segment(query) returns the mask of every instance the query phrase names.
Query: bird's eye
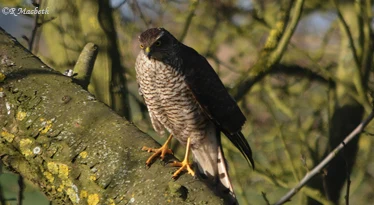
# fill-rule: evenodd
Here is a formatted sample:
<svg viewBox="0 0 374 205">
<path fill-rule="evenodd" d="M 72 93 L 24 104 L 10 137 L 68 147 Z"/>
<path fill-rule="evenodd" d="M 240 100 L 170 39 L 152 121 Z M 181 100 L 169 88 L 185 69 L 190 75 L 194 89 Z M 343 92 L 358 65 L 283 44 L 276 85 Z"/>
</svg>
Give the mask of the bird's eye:
<svg viewBox="0 0 374 205">
<path fill-rule="evenodd" d="M 155 44 L 156 46 L 160 46 L 161 45 L 161 41 L 156 41 Z"/>
<path fill-rule="evenodd" d="M 143 50 L 144 46 L 143 44 L 142 44 L 140 44 L 140 48 L 142 48 Z"/>
</svg>

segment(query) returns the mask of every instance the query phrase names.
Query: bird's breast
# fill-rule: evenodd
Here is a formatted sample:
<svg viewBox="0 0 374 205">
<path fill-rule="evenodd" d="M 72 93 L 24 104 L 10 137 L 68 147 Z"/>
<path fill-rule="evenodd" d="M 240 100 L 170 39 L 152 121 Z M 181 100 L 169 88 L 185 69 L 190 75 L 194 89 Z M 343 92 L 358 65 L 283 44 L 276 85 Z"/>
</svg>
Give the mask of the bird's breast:
<svg viewBox="0 0 374 205">
<path fill-rule="evenodd" d="M 146 58 L 142 64 L 136 66 L 137 75 L 137 79 L 146 104 L 150 113 L 160 121 L 168 131 L 174 134 L 177 139 L 184 141 L 191 135 L 202 135 L 207 122 L 207 119 L 184 80 L 184 76 L 176 71 L 170 66 L 155 60 Z"/>
</svg>

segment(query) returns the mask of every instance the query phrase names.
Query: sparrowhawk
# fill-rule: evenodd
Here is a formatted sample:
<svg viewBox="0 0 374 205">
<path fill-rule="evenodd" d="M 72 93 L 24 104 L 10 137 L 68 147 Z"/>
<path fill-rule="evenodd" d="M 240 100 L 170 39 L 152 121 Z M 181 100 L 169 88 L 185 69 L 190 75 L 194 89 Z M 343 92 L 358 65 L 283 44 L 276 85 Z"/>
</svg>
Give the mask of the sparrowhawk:
<svg viewBox="0 0 374 205">
<path fill-rule="evenodd" d="M 171 134 L 165 144 L 159 149 L 153 149 L 143 146 L 144 150 L 155 152 L 146 162 L 148 166 L 157 155 L 164 159 L 165 154 L 173 152 L 167 147 L 173 135 L 181 144 L 187 146 L 185 158 L 182 162 L 174 162 L 173 166 L 181 166 L 173 175 L 175 179 L 182 171 L 186 170 L 194 176 L 195 172 L 191 169 L 188 159 L 190 149 L 199 175 L 209 180 L 211 184 L 218 184 L 228 190 L 231 196 L 235 197 L 229 177 L 221 145 L 220 133 L 223 132 L 253 166 L 253 162 L 251 148 L 241 132 L 242 127 L 246 119 L 234 100 L 229 94 L 218 76 L 205 58 L 193 49 L 181 43 L 171 34 L 163 28 L 152 28 L 143 32 L 139 37 L 140 46 L 141 50 L 137 57 L 135 66 L 136 72 L 136 78 L 139 85 L 139 94 L 143 96 L 153 127 L 161 136 L 166 130 Z"/>
</svg>

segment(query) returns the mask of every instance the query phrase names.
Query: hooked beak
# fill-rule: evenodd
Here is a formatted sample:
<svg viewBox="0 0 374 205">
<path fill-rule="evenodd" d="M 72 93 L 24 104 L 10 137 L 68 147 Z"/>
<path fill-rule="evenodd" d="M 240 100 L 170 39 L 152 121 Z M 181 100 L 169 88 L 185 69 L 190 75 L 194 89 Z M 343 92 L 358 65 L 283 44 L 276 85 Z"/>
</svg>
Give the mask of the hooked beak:
<svg viewBox="0 0 374 205">
<path fill-rule="evenodd" d="M 148 58 L 149 60 L 151 56 L 151 51 L 150 47 L 146 47 L 145 52 L 145 53 Z"/>
</svg>

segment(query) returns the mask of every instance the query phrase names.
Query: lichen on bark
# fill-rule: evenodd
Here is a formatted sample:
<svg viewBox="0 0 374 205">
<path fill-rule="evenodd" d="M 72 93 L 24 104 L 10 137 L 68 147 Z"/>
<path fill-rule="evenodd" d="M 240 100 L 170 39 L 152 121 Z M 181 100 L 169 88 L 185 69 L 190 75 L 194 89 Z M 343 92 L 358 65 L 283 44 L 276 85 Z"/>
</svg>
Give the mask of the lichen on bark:
<svg viewBox="0 0 374 205">
<path fill-rule="evenodd" d="M 72 82 L 71 78 L 64 76 L 48 67 L 25 49 L 14 39 L 0 29 L 0 57 L 4 63 L 0 63 L 0 72 L 5 77 L 0 84 L 0 125 L 2 129 L 0 135 L 0 158 L 5 166 L 17 172 L 34 183 L 56 204 L 126 204 L 130 202 L 134 204 L 199 204 L 203 203 L 214 204 L 222 204 L 222 200 L 218 198 L 201 182 L 188 175 L 184 175 L 176 182 L 183 187 L 183 194 L 176 194 L 175 190 L 170 188 L 171 174 L 176 169 L 154 163 L 150 169 L 146 169 L 144 163 L 149 154 L 140 150 L 143 145 L 158 147 L 157 143 L 130 123 L 115 113 L 89 93 Z"/>
</svg>

